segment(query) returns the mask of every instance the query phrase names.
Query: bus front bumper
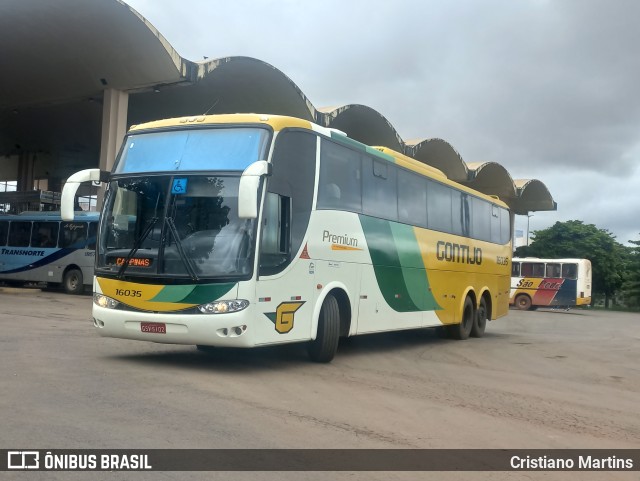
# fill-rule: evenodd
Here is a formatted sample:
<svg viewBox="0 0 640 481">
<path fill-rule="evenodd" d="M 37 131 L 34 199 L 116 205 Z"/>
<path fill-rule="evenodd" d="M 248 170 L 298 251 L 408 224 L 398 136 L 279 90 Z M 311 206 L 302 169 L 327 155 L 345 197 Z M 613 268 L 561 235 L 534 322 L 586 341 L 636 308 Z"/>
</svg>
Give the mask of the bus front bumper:
<svg viewBox="0 0 640 481">
<path fill-rule="evenodd" d="M 242 311 L 222 314 L 167 314 L 116 310 L 93 305 L 93 323 L 100 336 L 171 344 L 202 345 L 234 347 L 254 347 L 254 335 L 250 320 L 252 309 L 248 308 Z"/>
</svg>

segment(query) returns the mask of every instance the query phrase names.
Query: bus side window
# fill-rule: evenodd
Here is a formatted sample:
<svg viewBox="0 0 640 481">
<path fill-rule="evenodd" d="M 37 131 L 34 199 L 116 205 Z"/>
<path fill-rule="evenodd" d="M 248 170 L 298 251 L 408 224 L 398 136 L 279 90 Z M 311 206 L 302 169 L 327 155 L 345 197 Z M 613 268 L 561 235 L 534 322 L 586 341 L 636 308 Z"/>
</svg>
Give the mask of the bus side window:
<svg viewBox="0 0 640 481">
<path fill-rule="evenodd" d="M 562 277 L 566 279 L 576 279 L 577 277 L 577 265 L 575 264 L 563 264 L 562 267 Z"/>
<path fill-rule="evenodd" d="M 554 263 L 548 263 L 546 266 L 546 277 L 549 278 L 559 278 L 561 275 L 561 269 L 560 264 Z"/>
<path fill-rule="evenodd" d="M 282 196 L 271 192 L 266 192 L 263 214 L 263 223 L 260 253 L 260 274 L 264 275 L 268 275 L 278 271 L 278 267 L 288 262 L 290 251 L 290 198 Z"/>
<path fill-rule="evenodd" d="M 90 224 L 89 222 L 88 238 L 87 249 L 94 250 L 95 250 L 96 246 L 97 233 L 98 223 L 96 222 L 91 222 Z"/>
<path fill-rule="evenodd" d="M 333 209 L 344 210 L 358 213 L 362 211 L 362 158 L 360 154 L 348 148 L 323 139 L 321 143 L 321 159 L 320 178 L 317 204 L 319 209 Z"/>
<path fill-rule="evenodd" d="M 62 224 L 59 247 L 64 248 L 84 248 L 87 237 L 87 224 L 78 222 L 62 222 Z"/>
<path fill-rule="evenodd" d="M 512 277 L 520 277 L 520 263 L 518 262 L 513 262 L 512 265 Z"/>
<path fill-rule="evenodd" d="M 368 157 L 364 157 L 362 167 L 363 176 L 362 184 L 363 188 L 362 197 L 362 205 L 363 213 L 369 215 L 394 221 L 398 221 L 398 208 L 397 203 L 398 197 L 396 179 L 397 173 L 396 169 L 392 167 L 388 161 L 381 161 Z"/>
<path fill-rule="evenodd" d="M 544 277 L 545 271 L 545 263 L 539 263 L 523 262 L 521 266 L 521 273 L 522 277 Z"/>
<path fill-rule="evenodd" d="M 49 248 L 56 247 L 58 242 L 58 237 L 59 223 L 56 221 L 41 221 L 43 222 L 35 221 L 33 225 L 31 240 L 31 247 L 40 247 Z"/>
<path fill-rule="evenodd" d="M 447 233 L 452 233 L 452 189 L 442 184 L 429 180 L 427 182 L 427 194 L 428 228 Z"/>
<path fill-rule="evenodd" d="M 2 246 L 6 245 L 7 238 L 9 229 L 9 222 L 7 221 L 0 221 L 0 246 Z"/>
<path fill-rule="evenodd" d="M 423 227 L 427 227 L 427 208 L 426 210 L 427 190 L 425 179 L 411 172 L 399 168 L 397 181 L 398 185 L 398 220 L 403 223 Z"/>
<path fill-rule="evenodd" d="M 536 277 L 543 278 L 545 274 L 545 264 L 543 263 L 534 263 L 532 264 L 533 268 L 533 272 L 532 277 Z"/>
<path fill-rule="evenodd" d="M 9 230 L 8 241 L 8 245 L 14 247 L 28 247 L 31 235 L 32 222 L 28 221 L 11 221 Z"/>
</svg>

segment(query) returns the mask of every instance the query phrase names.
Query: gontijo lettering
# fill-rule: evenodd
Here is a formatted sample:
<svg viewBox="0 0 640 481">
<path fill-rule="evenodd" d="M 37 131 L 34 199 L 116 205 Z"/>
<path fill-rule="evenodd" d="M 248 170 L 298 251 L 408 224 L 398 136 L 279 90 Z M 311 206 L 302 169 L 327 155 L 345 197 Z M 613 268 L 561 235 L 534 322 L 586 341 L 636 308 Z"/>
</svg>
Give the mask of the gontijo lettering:
<svg viewBox="0 0 640 481">
<path fill-rule="evenodd" d="M 452 243 L 451 242 L 437 241 L 436 251 L 437 259 L 441 261 L 454 262 L 456 263 L 482 265 L 482 248 L 472 248 L 467 245 Z"/>
</svg>

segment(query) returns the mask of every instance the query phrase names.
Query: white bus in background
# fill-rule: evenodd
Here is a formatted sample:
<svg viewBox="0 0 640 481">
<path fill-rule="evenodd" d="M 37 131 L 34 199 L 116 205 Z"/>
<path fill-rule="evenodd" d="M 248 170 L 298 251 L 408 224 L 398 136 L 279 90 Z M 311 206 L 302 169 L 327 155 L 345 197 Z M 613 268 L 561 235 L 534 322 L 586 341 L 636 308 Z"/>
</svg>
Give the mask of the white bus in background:
<svg viewBox="0 0 640 481">
<path fill-rule="evenodd" d="M 68 294 L 79 294 L 93 281 L 96 237 L 99 216 L 97 212 L 78 212 L 72 222 L 62 221 L 60 212 L 25 212 L 18 215 L 0 215 L 0 281 L 11 286 L 20 286 L 26 283 L 46 283 L 50 285 L 61 285 Z"/>
<path fill-rule="evenodd" d="M 527 310 L 539 307 L 561 307 L 568 308 L 578 306 L 585 306 L 591 304 L 592 288 L 592 276 L 591 261 L 587 259 L 571 259 L 512 258 L 511 290 L 510 304 L 521 310 Z"/>
</svg>

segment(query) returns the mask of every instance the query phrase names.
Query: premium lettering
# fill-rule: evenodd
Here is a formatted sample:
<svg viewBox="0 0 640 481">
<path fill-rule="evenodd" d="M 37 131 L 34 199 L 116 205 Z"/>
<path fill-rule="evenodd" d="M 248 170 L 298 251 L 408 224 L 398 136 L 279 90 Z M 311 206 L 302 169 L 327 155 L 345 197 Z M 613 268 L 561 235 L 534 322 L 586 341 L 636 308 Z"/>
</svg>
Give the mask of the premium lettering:
<svg viewBox="0 0 640 481">
<path fill-rule="evenodd" d="M 348 246 L 354 247 L 358 247 L 358 241 L 356 238 L 350 237 L 346 235 L 336 235 L 331 233 L 327 230 L 323 230 L 323 242 L 328 242 Z"/>
</svg>

